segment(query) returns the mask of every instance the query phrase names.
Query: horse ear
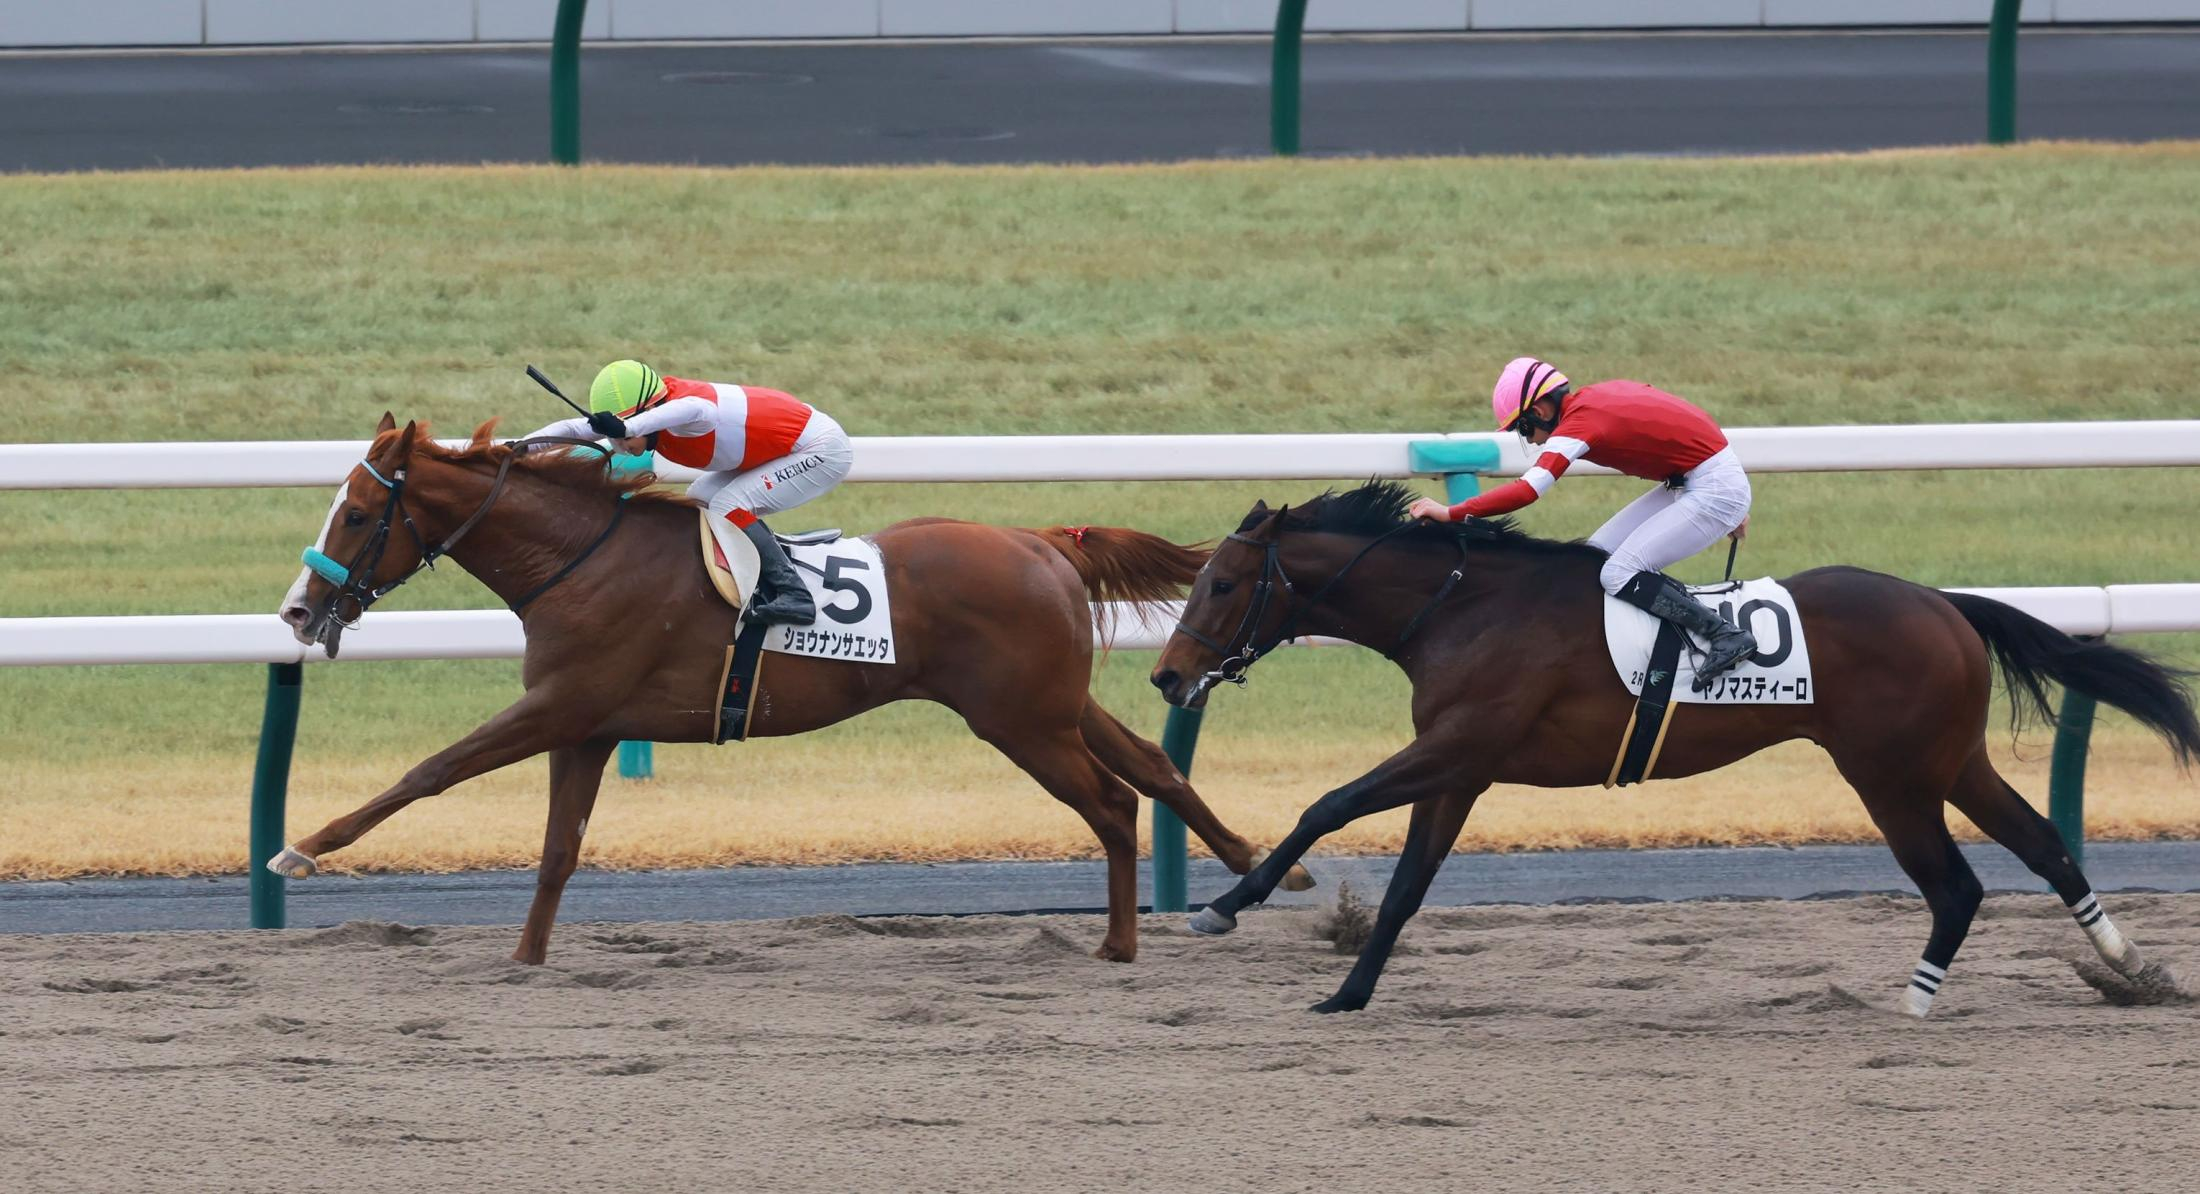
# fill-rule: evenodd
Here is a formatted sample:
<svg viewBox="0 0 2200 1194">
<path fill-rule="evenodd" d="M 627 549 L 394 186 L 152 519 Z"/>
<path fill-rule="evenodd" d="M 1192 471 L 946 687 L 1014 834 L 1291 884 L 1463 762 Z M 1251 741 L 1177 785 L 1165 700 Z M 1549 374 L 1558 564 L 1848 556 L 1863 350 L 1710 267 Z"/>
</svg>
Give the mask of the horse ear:
<svg viewBox="0 0 2200 1194">
<path fill-rule="evenodd" d="M 393 414 L 389 411 L 385 410 L 375 429 L 375 434 L 378 435 L 397 429 Z"/>
<path fill-rule="evenodd" d="M 1268 513 L 1269 509 L 1264 499 L 1257 499 L 1255 504 L 1250 513 L 1254 515 L 1260 515 Z"/>
<path fill-rule="evenodd" d="M 497 417 L 492 417 L 482 423 L 475 429 L 468 451 L 480 451 L 486 449 L 491 442 L 493 431 L 498 421 Z"/>
<path fill-rule="evenodd" d="M 408 421 L 405 426 L 397 442 L 397 451 L 392 463 L 394 467 L 404 467 L 408 462 L 418 441 L 422 438 L 422 433 L 417 421 Z"/>
</svg>

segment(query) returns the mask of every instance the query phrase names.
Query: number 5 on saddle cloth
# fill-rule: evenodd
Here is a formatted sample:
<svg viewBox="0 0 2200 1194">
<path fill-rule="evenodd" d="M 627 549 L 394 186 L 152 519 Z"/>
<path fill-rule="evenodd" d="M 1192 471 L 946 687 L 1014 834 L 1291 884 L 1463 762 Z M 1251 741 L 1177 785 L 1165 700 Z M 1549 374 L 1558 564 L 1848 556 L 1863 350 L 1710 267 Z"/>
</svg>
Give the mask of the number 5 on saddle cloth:
<svg viewBox="0 0 2200 1194">
<path fill-rule="evenodd" d="M 1769 577 L 1690 590 L 1693 596 L 1733 624 L 1746 626 L 1758 640 L 1759 651 L 1713 681 L 1704 693 L 1691 691 L 1695 664 L 1682 629 L 1612 597 L 1605 599 L 1605 629 L 1609 653 L 1622 684 L 1637 700 L 1604 787 L 1622 786 L 1650 778 L 1678 704 L 1812 704 L 1811 666 L 1800 617 L 1789 591 Z"/>
<path fill-rule="evenodd" d="M 718 718 L 713 743 L 746 739 L 767 653 L 800 655 L 862 663 L 895 663 L 890 602 L 882 554 L 868 538 L 842 539 L 837 529 L 778 537 L 815 600 L 820 616 L 812 626 L 762 626 L 742 620 L 734 643 L 727 646 L 718 689 Z M 719 533 L 719 520 L 701 512 L 702 554 L 714 588 L 737 610 L 754 587 L 759 567 L 754 546 L 743 535 Z"/>
</svg>

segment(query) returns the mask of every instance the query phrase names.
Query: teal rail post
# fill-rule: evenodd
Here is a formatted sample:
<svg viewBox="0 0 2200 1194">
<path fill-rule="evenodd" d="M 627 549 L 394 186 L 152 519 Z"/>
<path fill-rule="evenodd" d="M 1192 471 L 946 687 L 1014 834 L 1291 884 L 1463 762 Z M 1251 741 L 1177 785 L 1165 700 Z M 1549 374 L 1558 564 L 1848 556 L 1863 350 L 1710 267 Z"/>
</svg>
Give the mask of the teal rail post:
<svg viewBox="0 0 2200 1194">
<path fill-rule="evenodd" d="M 1152 833 L 1153 885 L 1152 910 L 1156 912 L 1182 912 L 1188 909 L 1187 873 L 1188 849 L 1185 824 L 1174 812 L 1158 802 L 1154 802 Z M 1203 716 L 1203 709 L 1171 708 L 1166 720 L 1161 747 L 1178 771 L 1188 777 Z"/>
<path fill-rule="evenodd" d="M 2066 688 L 2058 716 L 2055 740 L 2052 750 L 2049 790 L 2049 817 L 2063 839 L 2071 861 L 2082 866 L 2084 846 L 2084 781 L 2090 737 L 2097 705 L 2093 697 Z"/>
<path fill-rule="evenodd" d="M 1273 153 L 1285 156 L 1297 155 L 1300 148 L 1300 114 L 1301 47 L 1306 0 L 1279 0 L 1272 52 L 1271 107 L 1271 137 Z"/>
<path fill-rule="evenodd" d="M 1995 145 L 2010 144 L 2016 140 L 2016 99 L 2017 47 L 2021 0 L 1995 0 L 1989 32 L 1988 57 L 1988 142 Z"/>
<path fill-rule="evenodd" d="M 653 777 L 653 743 L 646 741 L 621 741 L 617 753 L 617 774 L 626 779 L 648 779 Z M 609 465 L 613 472 L 636 472 L 648 470 L 655 466 L 653 454 L 644 453 L 615 456 Z"/>
<path fill-rule="evenodd" d="M 1454 504 L 1472 498 L 1479 490 L 1479 474 L 1496 469 L 1501 458 L 1497 444 L 1489 440 L 1431 440 L 1412 443 L 1409 447 L 1409 470 L 1417 474 L 1432 474 L 1442 476 L 1447 501 Z"/>
<path fill-rule="evenodd" d="M 286 923 L 284 878 L 267 870 L 264 864 L 287 845 L 285 836 L 287 785 L 301 701 L 303 669 L 301 663 L 276 663 L 268 666 L 268 685 L 252 789 L 247 867 L 251 926 L 256 929 L 283 928 Z"/>
<path fill-rule="evenodd" d="M 551 67 L 551 139 L 553 161 L 563 165 L 577 165 L 580 159 L 580 71 L 581 33 L 587 0 L 559 0 L 553 35 Z"/>
</svg>

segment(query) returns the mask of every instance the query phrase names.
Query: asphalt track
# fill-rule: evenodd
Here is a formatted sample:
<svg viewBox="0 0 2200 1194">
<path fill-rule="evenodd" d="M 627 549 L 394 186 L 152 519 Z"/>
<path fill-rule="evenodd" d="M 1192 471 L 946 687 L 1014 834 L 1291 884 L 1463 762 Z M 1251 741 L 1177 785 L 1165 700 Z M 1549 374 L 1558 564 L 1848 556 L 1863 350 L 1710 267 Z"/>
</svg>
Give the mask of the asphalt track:
<svg viewBox="0 0 2200 1194">
<path fill-rule="evenodd" d="M 1264 39 L 798 46 L 591 46 L 583 54 L 584 150 L 591 159 L 664 163 L 1118 162 L 1251 156 L 1267 153 L 1268 46 Z M 1826 151 L 1977 142 L 1984 134 L 1984 33 L 1485 37 L 1311 40 L 1305 53 L 1304 142 L 1309 154 L 1685 154 Z M 539 161 L 548 155 L 546 48 L 10 57 L 0 69 L 0 172 L 343 163 Z M 2026 137 L 2128 140 L 2200 137 L 2200 29 L 2160 31 L 2026 31 L 2021 42 L 2020 132 Z"/>
<path fill-rule="evenodd" d="M 580 871 L 571 882 L 560 910 L 562 922 L 650 922 L 773 919 L 815 914 L 955 914 L 1098 911 L 1104 888 L 1103 863 L 878 864 L 641 872 Z M 1449 860 L 1429 892 L 1429 905 L 1726 899 L 1793 899 L 1914 890 L 1882 846 L 1460 854 Z M 241 876 L 209 879 L 122 879 L 0 884 L 0 933 L 233 929 L 247 926 L 246 882 Z M 287 899 L 292 927 L 320 927 L 359 919 L 418 924 L 513 925 L 523 919 L 534 883 L 533 872 L 508 871 L 449 875 L 325 876 L 289 885 Z M 2200 891 L 2200 842 L 2096 843 L 2088 849 L 2087 873 L 2099 890 Z M 1307 861 L 1321 885 L 1309 893 L 1275 893 L 1274 905 L 1321 903 L 1348 880 L 1368 903 L 1375 903 L 1395 861 L 1390 857 L 1316 858 Z M 1989 890 L 2044 891 L 2048 889 L 1998 846 L 1969 846 L 1965 852 Z M 1190 887 L 1195 902 L 1224 890 L 1232 880 L 1217 862 L 1202 859 L 1191 866 Z M 1151 890 L 1142 865 L 1141 891 Z"/>
</svg>

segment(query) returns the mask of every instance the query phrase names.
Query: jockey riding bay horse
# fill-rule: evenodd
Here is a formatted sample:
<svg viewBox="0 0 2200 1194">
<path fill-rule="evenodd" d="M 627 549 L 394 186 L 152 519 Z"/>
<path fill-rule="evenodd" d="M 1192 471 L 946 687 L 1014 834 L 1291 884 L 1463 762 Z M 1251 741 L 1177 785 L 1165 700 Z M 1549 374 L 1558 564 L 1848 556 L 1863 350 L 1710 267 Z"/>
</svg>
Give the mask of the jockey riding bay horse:
<svg viewBox="0 0 2200 1194">
<path fill-rule="evenodd" d="M 714 592 L 699 551 L 697 507 L 649 488 L 650 475 L 611 476 L 601 455 L 521 453 L 490 441 L 486 423 L 463 450 L 450 450 L 385 414 L 368 455 L 341 487 L 317 551 L 351 564 L 341 586 L 309 569 L 280 610 L 300 640 L 334 649 L 369 604 L 444 552 L 520 612 L 526 633 L 522 698 L 470 734 L 420 763 L 383 794 L 282 851 L 269 867 L 294 879 L 314 874 L 317 858 L 348 845 L 412 801 L 537 754 L 550 754 L 549 814 L 538 887 L 514 958 L 539 964 L 608 759 L 619 740 L 713 741 L 726 646 L 734 642 L 738 614 Z M 778 654 L 749 718 L 749 737 L 801 734 L 897 700 L 924 699 L 943 704 L 1091 825 L 1108 860 L 1109 925 L 1098 957 L 1129 962 L 1136 954 L 1136 790 L 1173 809 L 1234 873 L 1245 873 L 1260 853 L 1220 823 L 1157 746 L 1132 733 L 1088 696 L 1093 650 L 1093 600 L 1153 600 L 1180 593 L 1205 556 L 1148 534 L 1117 528 L 1018 530 L 940 519 L 912 519 L 874 535 L 886 568 L 897 662 L 881 664 Z M 1286 886 L 1310 886 L 1303 870 L 1293 869 Z"/>
<path fill-rule="evenodd" d="M 1379 767 L 1314 801 L 1291 834 L 1233 888 L 1195 915 L 1191 927 L 1208 935 L 1228 932 L 1319 839 L 1361 816 L 1411 804 L 1409 832 L 1369 941 L 1340 989 L 1316 1011 L 1364 1008 L 1403 924 L 1415 911 L 1479 795 L 1493 782 L 1559 787 L 1602 783 L 1635 700 L 1619 682 L 1605 646 L 1600 549 L 1530 538 L 1501 521 L 1436 525 L 1404 517 L 1414 494 L 1400 485 L 1377 483 L 1278 511 L 1257 504 L 1196 577 L 1186 611 L 1150 678 L 1172 704 L 1198 706 L 1218 680 L 1241 681 L 1251 663 L 1293 635 L 1333 635 L 1385 652 L 1411 679 L 1414 741 Z M 2138 952 L 2109 921 L 2054 828 L 1994 771 L 1984 746 L 1993 664 L 1999 664 L 2019 714 L 2046 715 L 2046 680 L 2117 706 L 2166 737 L 2182 764 L 2200 753 L 2200 729 L 2182 674 L 2126 649 L 2071 637 L 2001 602 L 1940 591 L 1861 569 L 1834 566 L 1785 580 L 1807 632 L 1816 704 L 1694 705 L 1676 717 L 1655 767 L 1662 778 L 1709 772 L 1786 739 L 1811 739 L 1830 754 L 1932 910 L 1932 935 L 1902 1000 L 1905 1012 L 1924 1015 L 1973 919 L 1983 888 L 1949 835 L 1942 806 L 1951 804 L 2053 886 L 2110 967 L 2130 978 L 2141 972 Z"/>
</svg>

